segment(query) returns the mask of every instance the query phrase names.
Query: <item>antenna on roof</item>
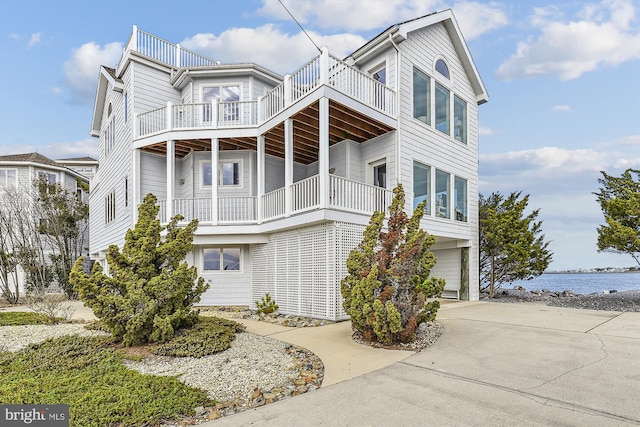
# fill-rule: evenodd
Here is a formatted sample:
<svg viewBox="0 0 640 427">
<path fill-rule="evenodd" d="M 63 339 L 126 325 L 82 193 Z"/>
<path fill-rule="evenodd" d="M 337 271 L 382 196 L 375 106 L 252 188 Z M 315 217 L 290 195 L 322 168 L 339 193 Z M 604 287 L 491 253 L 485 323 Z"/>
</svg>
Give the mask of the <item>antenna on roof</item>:
<svg viewBox="0 0 640 427">
<path fill-rule="evenodd" d="M 305 30 L 281 0 L 278 0 L 279 2 L 282 6 L 288 13 L 294 21 L 300 28 L 313 44 L 318 50 L 318 51 L 322 52 L 322 51 Z"/>
</svg>

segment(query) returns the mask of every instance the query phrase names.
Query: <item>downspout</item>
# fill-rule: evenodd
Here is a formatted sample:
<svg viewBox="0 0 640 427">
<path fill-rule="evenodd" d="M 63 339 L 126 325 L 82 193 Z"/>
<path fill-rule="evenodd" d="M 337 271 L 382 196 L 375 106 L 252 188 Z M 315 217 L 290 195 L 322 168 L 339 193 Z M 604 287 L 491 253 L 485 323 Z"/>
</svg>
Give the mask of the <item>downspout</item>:
<svg viewBox="0 0 640 427">
<path fill-rule="evenodd" d="M 396 94 L 395 106 L 396 114 L 396 123 L 397 121 L 396 130 L 396 151 L 395 155 L 396 185 L 401 183 L 401 169 L 400 165 L 401 161 L 400 157 L 401 153 L 400 122 L 400 102 L 399 104 L 400 96 L 400 88 L 401 60 L 401 56 L 397 44 L 393 41 L 393 36 L 390 32 L 389 36 L 389 40 L 395 49 L 396 51 L 396 74 L 395 78 Z"/>
</svg>

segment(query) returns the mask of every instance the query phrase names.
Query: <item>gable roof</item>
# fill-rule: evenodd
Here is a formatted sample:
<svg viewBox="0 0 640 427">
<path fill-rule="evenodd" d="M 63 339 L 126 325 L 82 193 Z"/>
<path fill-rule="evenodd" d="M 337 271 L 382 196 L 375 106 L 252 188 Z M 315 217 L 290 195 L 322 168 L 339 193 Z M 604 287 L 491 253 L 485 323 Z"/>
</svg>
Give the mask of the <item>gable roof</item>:
<svg viewBox="0 0 640 427">
<path fill-rule="evenodd" d="M 440 12 L 436 12 L 417 18 L 393 25 L 388 28 L 351 54 L 350 58 L 356 62 L 394 43 L 398 43 L 407 39 L 410 32 L 442 22 L 450 37 L 458 56 L 475 92 L 477 104 L 482 104 L 488 101 L 488 94 L 483 82 L 478 72 L 451 8 Z"/>
<path fill-rule="evenodd" d="M 106 98 L 108 84 L 111 84 L 116 91 L 121 92 L 124 90 L 124 84 L 122 80 L 116 76 L 116 70 L 112 68 L 101 65 L 100 69 L 98 85 L 96 93 L 92 123 L 90 135 L 95 137 L 99 136 L 103 113 L 105 107 L 104 102 Z"/>
</svg>

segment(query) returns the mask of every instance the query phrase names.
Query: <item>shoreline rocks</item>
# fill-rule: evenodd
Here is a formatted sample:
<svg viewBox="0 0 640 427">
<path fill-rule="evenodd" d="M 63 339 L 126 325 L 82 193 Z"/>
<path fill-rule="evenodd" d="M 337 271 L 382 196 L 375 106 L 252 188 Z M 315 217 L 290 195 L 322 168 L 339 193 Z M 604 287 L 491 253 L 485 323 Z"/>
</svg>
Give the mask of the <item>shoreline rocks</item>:
<svg viewBox="0 0 640 427">
<path fill-rule="evenodd" d="M 481 293 L 480 300 L 503 303 L 541 303 L 551 306 L 608 311 L 633 312 L 640 312 L 640 290 L 635 290 L 621 291 L 611 290 L 606 293 L 578 294 L 570 290 L 565 290 L 560 292 L 545 290 L 534 290 L 528 291 L 520 286 L 513 289 L 498 289 L 493 299 L 489 298 L 488 293 L 484 292 Z"/>
</svg>

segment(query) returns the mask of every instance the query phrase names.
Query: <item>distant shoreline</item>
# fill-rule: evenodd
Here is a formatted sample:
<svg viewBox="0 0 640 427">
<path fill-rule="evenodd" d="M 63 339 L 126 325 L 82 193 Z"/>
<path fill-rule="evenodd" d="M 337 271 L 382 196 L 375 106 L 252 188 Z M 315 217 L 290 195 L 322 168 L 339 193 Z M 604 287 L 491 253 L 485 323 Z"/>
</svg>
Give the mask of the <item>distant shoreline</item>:
<svg viewBox="0 0 640 427">
<path fill-rule="evenodd" d="M 577 270 L 555 271 L 544 272 L 543 274 L 612 274 L 635 273 L 640 273 L 640 270 L 628 269 L 624 269 L 613 271 L 607 269 L 606 271 L 599 271 L 587 270 L 583 271 Z"/>
</svg>

